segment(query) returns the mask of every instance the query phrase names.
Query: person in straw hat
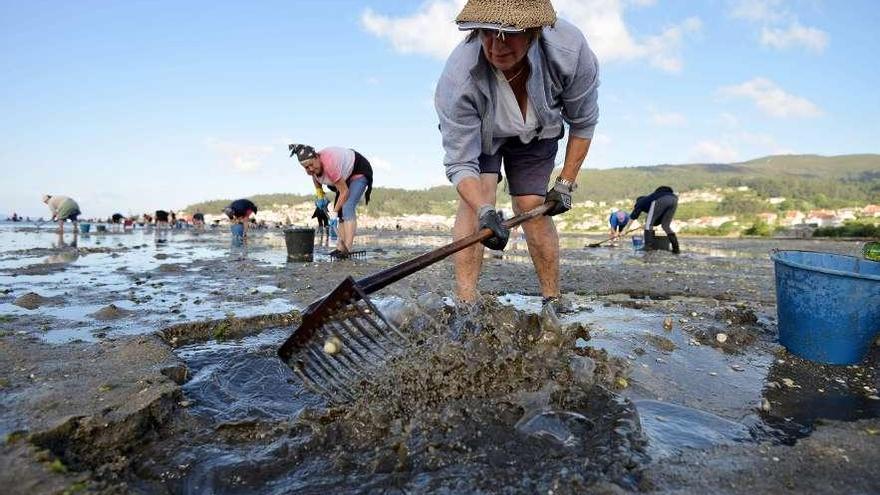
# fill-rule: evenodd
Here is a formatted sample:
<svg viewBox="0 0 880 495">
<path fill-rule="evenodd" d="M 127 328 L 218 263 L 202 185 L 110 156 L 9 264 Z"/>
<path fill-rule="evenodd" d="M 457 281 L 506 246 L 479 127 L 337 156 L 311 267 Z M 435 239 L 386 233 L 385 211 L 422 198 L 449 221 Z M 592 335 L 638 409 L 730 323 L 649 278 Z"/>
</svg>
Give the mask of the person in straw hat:
<svg viewBox="0 0 880 495">
<path fill-rule="evenodd" d="M 453 233 L 456 240 L 488 227 L 496 234 L 483 244 L 491 249 L 503 250 L 509 236 L 495 208 L 497 183 L 501 181 L 502 164 L 515 211 L 523 212 L 549 201 L 553 205 L 548 214 L 525 223 L 523 228 L 544 299 L 544 306 L 559 311 L 559 255 L 558 234 L 550 217 L 569 211 L 579 170 L 587 154 L 598 117 L 597 88 L 599 84 L 597 60 L 580 29 L 557 17 L 550 0 L 468 0 L 456 19 L 459 29 L 470 32 L 450 55 L 435 92 L 435 102 L 445 154 L 444 161 L 447 177 L 456 187 L 460 198 Z M 459 299 L 466 304 L 475 300 L 483 248 L 479 245 L 457 253 L 455 260 L 456 291 Z M 559 141 L 564 135 L 564 122 L 570 129 L 562 170 L 552 185 L 548 185 L 554 167 Z"/>
</svg>

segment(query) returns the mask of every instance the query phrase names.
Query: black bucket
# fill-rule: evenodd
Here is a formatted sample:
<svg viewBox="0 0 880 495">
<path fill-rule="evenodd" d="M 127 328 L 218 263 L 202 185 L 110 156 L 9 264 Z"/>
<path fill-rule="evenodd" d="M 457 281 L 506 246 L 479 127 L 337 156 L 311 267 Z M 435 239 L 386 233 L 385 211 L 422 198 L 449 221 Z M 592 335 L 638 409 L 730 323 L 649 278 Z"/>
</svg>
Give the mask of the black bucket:
<svg viewBox="0 0 880 495">
<path fill-rule="evenodd" d="M 656 250 L 669 251 L 670 249 L 670 243 L 668 237 L 664 236 L 655 236 L 653 240 L 652 249 Z"/>
<path fill-rule="evenodd" d="M 290 261 L 311 261 L 313 257 L 315 230 L 312 228 L 289 228 L 284 230 L 287 253 L 287 259 Z"/>
</svg>

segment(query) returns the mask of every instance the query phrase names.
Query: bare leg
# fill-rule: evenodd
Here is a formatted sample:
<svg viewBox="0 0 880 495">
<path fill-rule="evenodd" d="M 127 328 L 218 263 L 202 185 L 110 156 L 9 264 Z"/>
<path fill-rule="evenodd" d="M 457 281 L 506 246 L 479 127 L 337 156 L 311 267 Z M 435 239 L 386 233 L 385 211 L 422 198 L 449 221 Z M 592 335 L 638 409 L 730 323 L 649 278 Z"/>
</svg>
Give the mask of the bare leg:
<svg viewBox="0 0 880 495">
<path fill-rule="evenodd" d="M 526 235 L 527 246 L 537 274 L 543 297 L 554 297 L 559 296 L 559 250 L 558 233 L 550 216 L 541 216 L 521 224 Z M 521 213 L 539 206 L 544 203 L 544 197 L 535 195 L 513 197 L 513 202 L 516 213 Z"/>
<path fill-rule="evenodd" d="M 357 222 L 354 220 L 347 220 L 341 224 L 341 228 L 339 234 L 340 245 L 345 247 L 339 249 L 345 252 L 349 252 L 352 251 L 353 245 L 353 240 L 355 235 Z"/>
<path fill-rule="evenodd" d="M 64 224 L 64 220 L 60 220 L 58 225 L 58 230 L 59 234 L 63 235 L 64 227 L 63 229 Z"/>
<path fill-rule="evenodd" d="M 477 297 L 476 287 L 481 267 L 484 247 L 481 243 L 459 251 L 454 256 L 455 275 L 456 285 L 456 292 L 458 299 L 464 302 L 474 302 Z M 460 200 L 453 231 L 454 241 L 463 238 L 475 233 L 479 224 L 476 211 L 465 202 Z M 497 174 L 481 174 L 481 191 L 485 203 L 494 205 L 496 201 Z"/>
</svg>

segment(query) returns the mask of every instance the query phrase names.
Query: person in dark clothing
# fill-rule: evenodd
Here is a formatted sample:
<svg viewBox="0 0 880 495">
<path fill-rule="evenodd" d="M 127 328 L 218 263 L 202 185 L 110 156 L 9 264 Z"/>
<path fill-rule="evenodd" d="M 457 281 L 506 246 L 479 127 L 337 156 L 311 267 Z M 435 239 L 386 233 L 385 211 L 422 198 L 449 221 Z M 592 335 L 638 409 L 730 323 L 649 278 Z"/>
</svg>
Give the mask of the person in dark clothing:
<svg viewBox="0 0 880 495">
<path fill-rule="evenodd" d="M 223 210 L 231 222 L 231 230 L 234 237 L 240 237 L 245 244 L 247 241 L 247 233 L 250 216 L 256 214 L 258 210 L 257 206 L 251 201 L 247 199 L 239 199 L 234 201 Z"/>
<path fill-rule="evenodd" d="M 676 234 L 671 228 L 671 223 L 677 208 L 678 198 L 669 186 L 660 186 L 651 195 L 638 197 L 630 216 L 633 221 L 643 213 L 647 213 L 647 217 L 644 223 L 644 233 L 645 249 L 654 249 L 654 227 L 660 225 L 669 239 L 673 253 L 678 254 L 680 250 L 679 243 Z"/>
<path fill-rule="evenodd" d="M 169 213 L 164 210 L 155 210 L 154 216 L 155 222 L 157 227 L 163 226 L 167 226 L 169 218 Z"/>
<path fill-rule="evenodd" d="M 114 232 L 119 232 L 121 229 L 121 224 L 124 219 L 123 215 L 119 213 L 114 213 L 110 219 L 111 227 Z"/>
<path fill-rule="evenodd" d="M 169 227 L 169 212 L 164 210 L 157 210 L 154 212 L 155 232 L 155 239 L 156 243 L 167 243 L 167 231 Z"/>
<path fill-rule="evenodd" d="M 204 214 L 200 212 L 196 212 L 198 213 L 193 214 L 192 221 L 194 227 L 199 230 L 204 230 L 205 225 L 205 221 Z"/>
</svg>

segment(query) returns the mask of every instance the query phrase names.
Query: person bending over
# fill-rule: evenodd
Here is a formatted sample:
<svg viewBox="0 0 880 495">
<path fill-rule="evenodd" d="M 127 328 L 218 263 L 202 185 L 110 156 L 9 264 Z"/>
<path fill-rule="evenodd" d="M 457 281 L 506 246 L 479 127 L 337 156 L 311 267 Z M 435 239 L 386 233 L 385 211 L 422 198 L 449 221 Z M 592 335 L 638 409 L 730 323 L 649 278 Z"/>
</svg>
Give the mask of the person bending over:
<svg viewBox="0 0 880 495">
<path fill-rule="evenodd" d="M 251 201 L 247 199 L 238 199 L 229 204 L 223 211 L 231 222 L 231 230 L 234 237 L 240 237 L 243 243 L 247 244 L 247 237 L 248 227 L 250 223 L 251 216 L 256 214 L 258 210 L 257 206 Z"/>
<path fill-rule="evenodd" d="M 290 144 L 289 148 L 291 156 L 295 155 L 307 174 L 312 177 L 316 191 L 325 185 L 336 193 L 333 210 L 339 222 L 337 248 L 331 255 L 339 257 L 347 257 L 352 250 L 356 233 L 357 219 L 356 207 L 362 197 L 369 204 L 373 181 L 373 170 L 368 160 L 356 150 L 339 147 L 330 147 L 317 151 L 311 146 L 300 144 Z"/>
<path fill-rule="evenodd" d="M 559 311 L 559 243 L 557 231 L 550 217 L 569 211 L 579 171 L 587 155 L 598 118 L 598 63 L 583 34 L 575 25 L 557 18 L 550 0 L 469 0 L 456 19 L 459 29 L 470 32 L 450 55 L 435 91 L 435 103 L 445 156 L 444 163 L 447 177 L 456 187 L 460 199 L 452 235 L 457 241 L 482 228 L 490 228 L 495 235 L 482 244 L 494 250 L 504 250 L 509 234 L 495 208 L 497 185 L 504 169 L 515 213 L 521 213 L 550 202 L 553 207 L 546 215 L 523 223 L 523 230 L 544 299 L 544 307 Z M 477 296 L 477 284 L 483 256 L 483 246 L 475 246 L 456 253 L 454 261 L 457 298 L 464 303 L 473 302 Z M 561 171 L 555 181 L 548 185 L 565 125 L 569 124 L 569 136 Z"/>
<path fill-rule="evenodd" d="M 660 225 L 668 237 L 674 254 L 680 254 L 680 248 L 677 236 L 670 226 L 677 208 L 678 198 L 669 186 L 659 186 L 651 195 L 638 197 L 630 216 L 632 220 L 636 220 L 642 213 L 646 213 L 647 217 L 644 223 L 644 232 L 645 250 L 655 249 L 654 227 Z"/>
</svg>

